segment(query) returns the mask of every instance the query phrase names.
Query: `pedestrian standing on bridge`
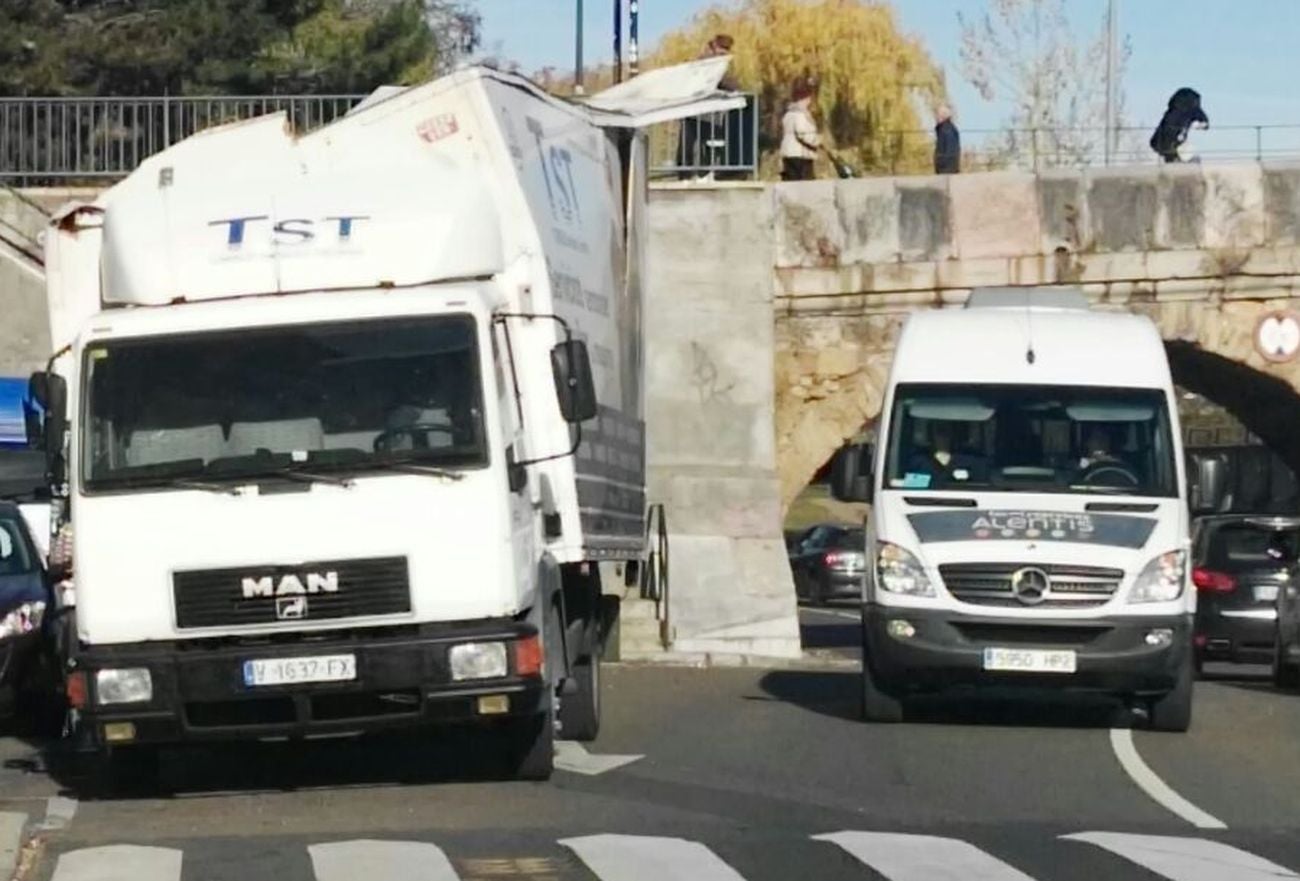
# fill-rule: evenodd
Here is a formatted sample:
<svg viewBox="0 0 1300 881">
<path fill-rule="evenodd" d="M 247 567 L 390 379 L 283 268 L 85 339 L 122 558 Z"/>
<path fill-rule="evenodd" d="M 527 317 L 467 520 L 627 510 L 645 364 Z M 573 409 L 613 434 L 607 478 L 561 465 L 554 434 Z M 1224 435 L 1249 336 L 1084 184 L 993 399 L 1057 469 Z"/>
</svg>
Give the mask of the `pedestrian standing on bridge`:
<svg viewBox="0 0 1300 881">
<path fill-rule="evenodd" d="M 816 92 L 816 82 L 809 76 L 802 76 L 793 83 L 791 91 L 791 101 L 783 117 L 780 153 L 782 162 L 781 179 L 785 181 L 812 180 L 814 176 L 814 161 L 821 146 L 820 135 L 811 111 L 812 100 Z"/>
<path fill-rule="evenodd" d="M 936 174 L 955 174 L 960 172 L 961 149 L 959 132 L 952 118 L 952 112 L 948 106 L 940 106 L 936 112 L 934 167 Z"/>
<path fill-rule="evenodd" d="M 1203 128 L 1209 128 L 1209 120 L 1201 105 L 1201 96 L 1191 88 L 1184 87 L 1177 90 L 1170 98 L 1167 109 L 1150 140 L 1150 146 L 1167 163 L 1180 162 L 1179 148 L 1186 141 L 1189 129 L 1194 125 Z"/>
<path fill-rule="evenodd" d="M 724 115 L 720 113 L 711 113 L 683 120 L 680 126 L 678 154 L 679 179 L 683 180 L 706 173 L 708 169 L 720 162 L 718 138 L 726 136 L 726 125 Z M 697 60 L 729 55 L 734 45 L 734 38 L 728 34 L 718 33 L 708 42 Z M 729 71 L 719 81 L 718 88 L 725 91 L 739 91 L 739 84 Z"/>
</svg>

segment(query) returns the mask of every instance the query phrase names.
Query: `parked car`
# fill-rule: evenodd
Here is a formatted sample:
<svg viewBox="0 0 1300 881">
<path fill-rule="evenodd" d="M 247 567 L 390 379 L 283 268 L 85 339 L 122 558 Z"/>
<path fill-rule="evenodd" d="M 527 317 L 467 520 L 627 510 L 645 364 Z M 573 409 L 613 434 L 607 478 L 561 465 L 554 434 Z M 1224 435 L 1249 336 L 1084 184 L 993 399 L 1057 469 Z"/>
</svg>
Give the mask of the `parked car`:
<svg viewBox="0 0 1300 881">
<path fill-rule="evenodd" d="M 1271 664 L 1275 661 L 1278 638 L 1278 601 L 1297 574 L 1297 559 L 1300 548 L 1300 518 L 1239 514 L 1207 517 L 1197 521 L 1193 541 L 1193 581 L 1199 594 L 1194 639 L 1198 669 L 1206 660 Z"/>
<path fill-rule="evenodd" d="M 16 697 L 29 683 L 42 647 L 44 615 L 50 604 L 48 583 L 39 551 L 19 507 L 12 502 L 0 501 L 0 715 L 11 715 L 16 705 Z"/>
<path fill-rule="evenodd" d="M 860 599 L 865 562 L 865 534 L 863 529 L 837 524 L 820 524 L 806 531 L 790 550 L 790 562 L 798 597 L 818 605 L 823 604 L 832 599 Z"/>
</svg>

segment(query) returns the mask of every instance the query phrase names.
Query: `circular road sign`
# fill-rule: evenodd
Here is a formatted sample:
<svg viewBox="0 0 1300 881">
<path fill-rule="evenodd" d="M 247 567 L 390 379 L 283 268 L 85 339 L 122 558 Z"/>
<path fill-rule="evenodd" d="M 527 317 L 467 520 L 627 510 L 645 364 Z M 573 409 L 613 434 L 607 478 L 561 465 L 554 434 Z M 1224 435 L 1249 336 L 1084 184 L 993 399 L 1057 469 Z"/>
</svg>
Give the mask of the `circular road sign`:
<svg viewBox="0 0 1300 881">
<path fill-rule="evenodd" d="M 1255 346 L 1260 355 L 1271 362 L 1278 363 L 1288 362 L 1294 359 L 1300 351 L 1300 316 L 1294 312 L 1280 310 L 1266 313 L 1255 326 Z"/>
</svg>

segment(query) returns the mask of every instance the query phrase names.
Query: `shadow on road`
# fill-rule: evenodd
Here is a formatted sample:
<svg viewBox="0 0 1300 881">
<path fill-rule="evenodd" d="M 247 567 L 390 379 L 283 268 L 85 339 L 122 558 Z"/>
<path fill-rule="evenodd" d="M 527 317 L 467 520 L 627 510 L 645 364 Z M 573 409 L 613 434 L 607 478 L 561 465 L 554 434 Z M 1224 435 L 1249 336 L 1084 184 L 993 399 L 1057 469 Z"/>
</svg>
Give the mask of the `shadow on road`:
<svg viewBox="0 0 1300 881">
<path fill-rule="evenodd" d="M 1129 724 L 1133 721 L 1130 713 L 1116 701 L 1103 697 L 1063 695 L 1057 692 L 1014 692 L 991 690 L 977 696 L 961 691 L 941 696 L 919 696 L 906 701 L 906 722 L 920 724 L 1079 728 L 1104 728 L 1116 724 Z M 854 671 L 834 671 L 781 670 L 768 672 L 758 684 L 771 697 L 826 716 L 853 721 L 860 721 L 861 675 Z"/>
<path fill-rule="evenodd" d="M 286 792 L 328 788 L 367 788 L 413 784 L 503 781 L 513 777 L 501 764 L 499 742 L 492 733 L 473 733 L 467 730 L 385 735 L 329 740 L 229 744 L 168 748 L 161 751 L 157 771 L 108 793 L 99 793 L 92 766 L 85 756 L 75 756 L 61 743 L 48 744 L 39 754 L 39 766 L 22 770 L 47 771 L 62 790 L 81 798 L 108 797 L 117 799 L 187 797 L 233 793 Z"/>
</svg>

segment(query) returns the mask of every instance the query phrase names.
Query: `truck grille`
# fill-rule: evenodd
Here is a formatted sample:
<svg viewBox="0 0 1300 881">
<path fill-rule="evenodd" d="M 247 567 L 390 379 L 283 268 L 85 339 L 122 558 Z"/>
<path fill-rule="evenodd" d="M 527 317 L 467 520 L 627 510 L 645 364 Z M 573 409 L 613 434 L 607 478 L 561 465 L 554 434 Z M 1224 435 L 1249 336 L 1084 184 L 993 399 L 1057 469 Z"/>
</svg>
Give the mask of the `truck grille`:
<svg viewBox="0 0 1300 881">
<path fill-rule="evenodd" d="M 173 588 L 177 625 L 179 629 L 226 626 L 241 626 L 397 614 L 411 612 L 408 567 L 406 557 L 317 562 L 294 566 L 254 566 L 228 569 L 173 572 Z"/>
<path fill-rule="evenodd" d="M 1013 590 L 1012 584 L 1015 573 L 1026 568 L 1041 570 L 1048 576 L 1050 586 L 1043 601 L 1035 604 L 1035 608 L 1054 607 L 1080 608 L 1103 605 L 1116 593 L 1123 577 L 1123 570 L 1081 566 L 1029 564 L 1020 563 L 941 564 L 940 574 L 946 587 L 955 598 L 964 603 L 987 606 L 1025 607 Z"/>
</svg>

